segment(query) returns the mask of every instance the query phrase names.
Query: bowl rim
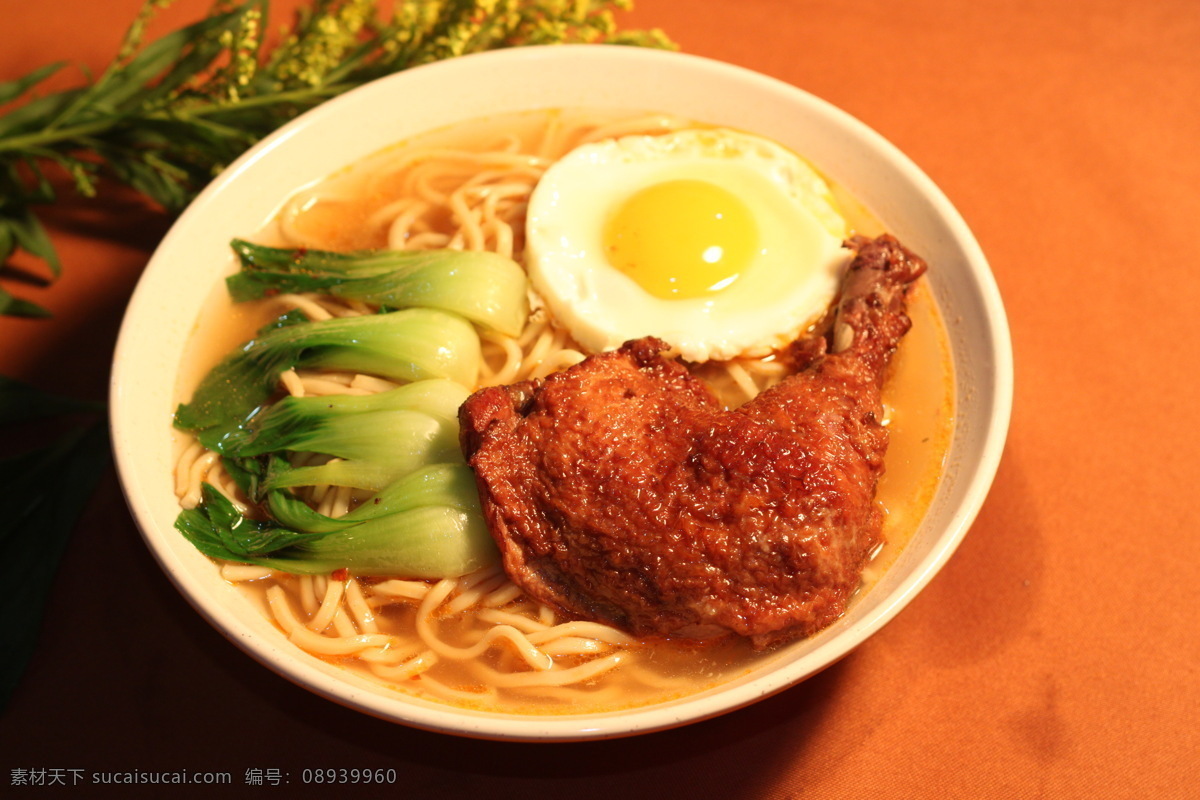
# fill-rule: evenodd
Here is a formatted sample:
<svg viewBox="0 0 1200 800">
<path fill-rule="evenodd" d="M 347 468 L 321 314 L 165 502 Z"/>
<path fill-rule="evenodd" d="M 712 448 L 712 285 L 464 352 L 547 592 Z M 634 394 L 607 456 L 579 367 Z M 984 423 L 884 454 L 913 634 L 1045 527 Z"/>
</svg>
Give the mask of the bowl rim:
<svg viewBox="0 0 1200 800">
<path fill-rule="evenodd" d="M 517 741 L 578 741 L 620 737 L 674 728 L 733 711 L 791 687 L 841 659 L 889 622 L 921 591 L 952 556 L 981 509 L 1000 462 L 1011 415 L 1013 387 L 1012 344 L 1000 292 L 983 253 L 963 218 L 933 181 L 892 144 L 852 115 L 793 85 L 746 68 L 697 55 L 614 45 L 589 44 L 532 46 L 478 53 L 414 67 L 353 89 L 310 110 L 270 134 L 228 166 L 177 219 L 156 250 L 135 289 L 118 336 L 110 387 L 110 428 L 114 457 L 126 501 L 142 536 L 161 568 L 191 605 L 220 632 L 261 664 L 312 692 L 365 713 L 421 729 L 477 738 Z M 149 279 L 168 269 L 165 259 L 184 242 L 190 229 L 229 187 L 296 138 L 346 112 L 367 107 L 405 85 L 469 75 L 474 71 L 546 69 L 568 63 L 576 68 L 675 69 L 695 74 L 697 80 L 718 78 L 803 107 L 862 144 L 922 196 L 961 250 L 984 313 L 985 361 L 975 376 L 991 387 L 981 428 L 974 433 L 983 445 L 964 474 L 963 498 L 932 548 L 882 603 L 807 654 L 754 680 L 738 681 L 675 702 L 605 714 L 534 716 L 464 711 L 453 706 L 383 695 L 347 680 L 345 675 L 313 668 L 288 647 L 264 641 L 189 571 L 166 540 L 174 528 L 157 523 L 138 470 L 138 451 L 130 446 L 131 430 L 142 424 L 131 405 L 135 342 L 141 334 L 139 319 L 154 302 Z"/>
</svg>

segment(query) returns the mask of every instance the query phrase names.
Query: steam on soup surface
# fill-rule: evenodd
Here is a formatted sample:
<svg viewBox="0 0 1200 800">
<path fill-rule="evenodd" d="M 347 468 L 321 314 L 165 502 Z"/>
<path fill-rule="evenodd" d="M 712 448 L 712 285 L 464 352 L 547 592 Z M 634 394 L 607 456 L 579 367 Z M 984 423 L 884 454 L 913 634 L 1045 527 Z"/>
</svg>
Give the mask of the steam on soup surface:
<svg viewBox="0 0 1200 800">
<path fill-rule="evenodd" d="M 752 653 L 746 641 L 734 636 L 715 641 L 637 640 L 607 625 L 558 619 L 553 611 L 526 598 L 497 565 L 444 580 L 413 580 L 401 575 L 364 577 L 341 569 L 325 575 L 294 575 L 256 566 L 222 563 L 222 572 L 302 650 L 357 672 L 395 691 L 477 709 L 534 714 L 583 713 L 646 705 L 698 692 L 742 675 L 774 653 Z M 252 238 L 267 245 L 338 251 L 447 248 L 494 251 L 526 265 L 526 212 L 530 196 L 548 167 L 581 145 L 633 134 L 658 135 L 703 127 L 662 115 L 618 116 L 571 110 L 515 114 L 466 122 L 400 143 L 292 196 L 272 225 Z M 866 592 L 916 530 L 935 491 L 952 424 L 953 398 L 946 334 L 928 287 L 921 281 L 909 298 L 912 326 L 894 358 L 884 396 L 891 441 L 877 499 L 886 510 L 885 543 L 862 576 Z M 209 302 L 195 334 L 179 394 L 186 399 L 211 367 L 264 324 L 295 307 L 315 319 L 376 313 L 368 304 L 316 295 L 282 295 L 234 305 L 220 286 Z M 540 377 L 579 361 L 588 354 L 536 293 L 527 325 L 515 337 L 480 329 L 484 361 L 476 387 Z M 711 359 L 695 367 L 731 408 L 784 376 L 769 350 L 724 360 Z M 178 431 L 177 491 L 185 508 L 197 505 L 203 480 L 235 499 L 238 493 L 217 456 Z M 301 368 L 283 373 L 279 391 L 295 396 L 360 395 L 384 391 L 398 384 L 372 375 Z M 311 486 L 300 495 L 324 516 L 341 517 L 372 497 L 370 492 L 337 486 Z M 883 227 L 835 184 L 824 201 L 843 219 L 846 232 L 876 235 Z M 318 464 L 326 458 L 300 453 L 293 462 Z"/>
</svg>

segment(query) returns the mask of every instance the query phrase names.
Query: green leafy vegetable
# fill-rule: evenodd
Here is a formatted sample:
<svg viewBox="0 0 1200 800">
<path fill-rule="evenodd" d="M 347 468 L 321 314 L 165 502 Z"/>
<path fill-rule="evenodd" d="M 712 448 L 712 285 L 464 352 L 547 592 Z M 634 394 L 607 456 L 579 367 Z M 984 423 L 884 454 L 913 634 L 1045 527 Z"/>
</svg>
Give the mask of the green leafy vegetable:
<svg viewBox="0 0 1200 800">
<path fill-rule="evenodd" d="M 497 553 L 473 494 L 460 496 L 458 506 L 414 503 L 386 515 L 364 519 L 329 532 L 307 533 L 290 530 L 269 522 L 251 520 L 241 515 L 232 503 L 209 485 L 204 486 L 202 505 L 181 513 L 175 525 L 200 551 L 213 558 L 260 565 L 297 574 L 321 574 L 345 567 L 360 575 L 401 575 L 413 578 L 438 578 L 461 575 L 495 562 Z"/>
<path fill-rule="evenodd" d="M 276 467 L 268 471 L 264 484 L 265 489 L 318 485 L 347 486 L 377 492 L 397 478 L 424 464 L 448 462 L 460 459 L 457 424 L 414 411 L 396 411 L 354 414 L 331 419 L 307 436 L 287 441 L 288 449 L 327 454 L 340 459 L 319 466 Z"/>
<path fill-rule="evenodd" d="M 320 514 L 287 491 L 271 491 L 268 496 L 268 505 L 271 514 L 281 526 L 306 533 L 324 533 L 343 529 L 369 519 L 373 519 L 425 505 L 434 505 L 458 508 L 464 511 L 473 511 L 477 505 L 474 475 L 465 464 L 441 463 L 419 468 L 395 481 L 366 502 L 339 518 L 333 518 Z"/>
<path fill-rule="evenodd" d="M 21 249 L 44 261 L 54 276 L 61 270 L 57 255 L 33 210 L 57 199 L 45 169 L 48 164 L 63 170 L 83 197 L 95 196 L 99 179 L 109 177 L 134 188 L 170 213 L 179 212 L 212 177 L 258 140 L 302 112 L 366 82 L 414 66 L 469 53 L 532 44 L 601 42 L 662 47 L 673 46 L 660 31 L 620 31 L 612 12 L 629 7 L 628 0 L 430 0 L 390 4 L 367 0 L 313 0 L 277 38 L 266 37 L 268 0 L 217 4 L 206 18 L 144 45 L 145 30 L 154 12 L 170 0 L 147 0 L 110 65 L 95 80 L 61 92 L 37 95 L 45 80 L 64 66 L 53 63 L 0 86 L 0 105 L 13 105 L 0 119 L 0 263 Z M 34 316 L 46 311 L 0 290 L 0 313 Z"/>
<path fill-rule="evenodd" d="M 346 451 L 375 446 L 370 443 L 334 445 L 332 449 L 320 449 L 318 445 L 324 440 L 338 441 L 341 433 L 351 434 L 357 424 L 354 420 L 366 418 L 376 422 L 396 413 L 415 414 L 438 421 L 456 421 L 458 408 L 470 393 L 460 384 L 444 379 L 430 379 L 415 382 L 389 391 L 366 395 L 341 395 L 306 397 L 286 397 L 253 419 L 237 448 L 239 455 L 258 455 L 279 450 L 297 450 L 319 452 L 347 458 Z"/>
<path fill-rule="evenodd" d="M 345 567 L 362 574 L 397 574 L 412 577 L 444 577 L 462 574 L 491 562 L 497 555 L 480 512 L 473 476 L 465 466 L 459 444 L 458 409 L 469 394 L 463 383 L 474 382 L 479 366 L 479 341 L 472 325 L 456 315 L 423 307 L 384 314 L 311 322 L 286 315 L 221 362 L 202 381 L 191 402 L 178 407 L 176 426 L 197 432 L 202 443 L 221 452 L 226 468 L 255 507 L 246 515 L 210 485 L 203 488 L 201 505 L 180 514 L 175 525 L 196 547 L 209 556 L 296 572 L 322 572 Z M 411 382 L 377 394 L 287 397 L 271 403 L 280 371 L 296 365 L 336 365 Z M 376 493 L 365 503 L 338 520 L 321 514 L 290 492 L 293 487 L 319 485 L 348 486 Z M 332 457 L 327 464 L 292 465 L 290 458 L 298 453 Z M 441 372 L 454 377 L 421 377 Z"/>
<path fill-rule="evenodd" d="M 448 380 L 425 380 L 375 395 L 285 398 L 251 420 L 249 432 L 224 458 L 258 479 L 265 499 L 249 517 L 211 486 L 204 485 L 200 506 L 180 513 L 175 525 L 201 552 L 215 558 L 261 565 L 294 573 L 322 573 L 345 567 L 363 575 L 400 575 L 416 578 L 436 578 L 460 575 L 494 562 L 497 554 L 480 511 L 473 473 L 465 465 L 458 447 L 456 410 L 468 391 Z M 357 486 L 377 493 L 341 518 L 325 517 L 292 493 L 288 487 L 313 483 L 306 476 L 321 478 L 321 483 Z M 316 467 L 291 467 L 282 454 L 293 450 L 350 456 L 350 460 Z M 340 466 L 356 480 L 341 482 L 326 469 Z"/>
<path fill-rule="evenodd" d="M 272 248 L 237 239 L 231 243 L 241 262 L 242 271 L 226 279 L 230 295 L 236 301 L 256 299 L 273 292 L 317 292 L 391 308 L 422 306 L 454 312 L 483 326 L 514 337 L 522 330 L 528 316 L 527 281 L 524 270 L 514 261 L 496 253 L 450 250 L 361 252 L 345 254 L 317 250 Z"/>
<path fill-rule="evenodd" d="M 285 451 L 318 453 L 342 459 L 325 465 L 293 467 L 283 460 L 271 460 L 262 485 L 264 489 L 326 484 L 377 491 L 423 464 L 462 461 L 458 440 L 457 410 L 470 392 L 450 380 L 421 380 L 387 392 L 361 396 L 287 397 L 251 419 L 232 451 L 240 459 Z"/>
<path fill-rule="evenodd" d="M 456 315 L 432 309 L 414 308 L 390 313 L 315 321 L 289 322 L 262 330 L 259 335 L 225 358 L 202 380 L 191 401 L 178 407 L 174 424 L 181 429 L 196 432 L 204 445 L 221 453 L 242 446 L 248 419 L 274 395 L 280 373 L 296 367 L 321 367 L 362 372 L 402 381 L 444 378 L 469 386 L 477 379 L 481 356 L 478 336 L 470 323 Z"/>
</svg>

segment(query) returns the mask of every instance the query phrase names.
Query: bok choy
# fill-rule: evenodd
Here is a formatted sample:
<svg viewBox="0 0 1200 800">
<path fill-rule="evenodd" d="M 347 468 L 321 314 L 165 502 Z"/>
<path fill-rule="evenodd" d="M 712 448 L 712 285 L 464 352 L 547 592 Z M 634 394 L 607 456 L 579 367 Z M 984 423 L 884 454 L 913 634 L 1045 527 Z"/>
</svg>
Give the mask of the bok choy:
<svg viewBox="0 0 1200 800">
<path fill-rule="evenodd" d="M 318 453 L 341 459 L 324 464 L 293 467 L 285 462 L 273 461 L 266 472 L 265 489 L 325 484 L 377 491 L 421 465 L 463 461 L 458 439 L 457 409 L 470 393 L 452 380 L 423 380 L 377 395 L 285 398 L 252 420 L 245 441 L 237 447 L 238 457 L 257 456 L 273 452 L 294 451 Z"/>
<path fill-rule="evenodd" d="M 432 309 L 414 308 L 389 313 L 314 321 L 291 315 L 260 331 L 258 335 L 221 361 L 201 382 L 189 403 L 178 406 L 175 426 L 196 433 L 204 446 L 225 454 L 244 439 L 246 421 L 276 393 L 279 376 L 289 368 L 320 367 L 361 372 L 403 382 L 442 377 L 467 386 L 475 384 L 481 360 L 479 338 L 472 325 L 458 315 Z"/>
<path fill-rule="evenodd" d="M 345 520 L 346 524 L 331 532 L 305 532 L 290 530 L 273 521 L 253 520 L 241 514 L 233 503 L 213 488 L 205 484 L 202 505 L 180 513 L 175 526 L 204 554 L 218 559 L 255 564 L 297 574 L 320 574 L 343 568 L 368 576 L 398 575 L 413 578 L 438 578 L 464 574 L 494 562 L 498 554 L 480 512 L 472 481 L 469 493 L 463 475 L 458 475 L 457 484 L 447 490 L 449 504 L 417 498 L 385 514 Z M 457 469 L 471 476 L 465 465 L 457 465 Z"/>
<path fill-rule="evenodd" d="M 389 250 L 340 253 L 317 250 L 274 248 L 236 239 L 231 244 L 241 263 L 241 271 L 226 280 L 232 299 L 239 301 L 259 298 L 275 292 L 316 292 L 390 308 L 420 306 L 454 312 L 477 324 L 513 337 L 523 329 L 528 313 L 526 274 L 516 262 L 497 253 L 453 250 Z"/>
<path fill-rule="evenodd" d="M 175 526 L 202 552 L 211 557 L 266 566 L 294 573 L 323 573 L 344 567 L 360 575 L 392 575 L 413 578 L 436 578 L 460 575 L 494 562 L 498 555 L 481 513 L 473 474 L 464 462 L 458 443 L 457 409 L 469 394 L 466 388 L 448 379 L 427 379 L 373 395 L 353 396 L 287 397 L 251 415 L 240 429 L 223 441 L 225 466 L 254 504 L 244 512 L 209 484 L 203 487 L 201 504 L 180 514 Z M 344 516 L 333 518 L 320 513 L 292 492 L 292 488 L 316 483 L 354 487 L 375 493 Z M 289 457 L 297 451 L 335 457 L 326 464 L 293 467 Z"/>
<path fill-rule="evenodd" d="M 422 467 L 396 480 L 365 503 L 361 504 L 342 517 L 334 518 L 320 514 L 288 491 L 276 490 L 267 494 L 270 513 L 283 527 L 305 533 L 328 533 L 354 526 L 362 522 L 428 505 L 450 507 L 470 512 L 476 510 L 478 501 L 473 472 L 464 464 L 441 463 Z"/>
<path fill-rule="evenodd" d="M 238 240 L 233 243 L 243 270 L 227 280 L 235 301 L 281 292 L 314 292 L 379 305 L 383 313 L 312 321 L 297 310 L 278 319 L 221 361 L 175 414 L 176 427 L 195 433 L 201 444 L 216 452 L 250 505 L 244 509 L 210 485 L 204 485 L 199 506 L 181 512 L 175 526 L 201 551 L 214 558 L 257 564 L 295 573 L 321 573 L 344 567 L 363 575 L 439 578 L 460 575 L 495 561 L 498 555 L 481 513 L 473 475 L 464 462 L 458 439 L 458 410 L 478 378 L 482 355 L 477 325 L 508 334 L 520 333 L 528 314 L 525 275 L 514 262 L 494 254 L 457 251 L 342 254 L 269 248 Z M 379 394 L 278 398 L 283 371 L 315 368 L 365 373 L 403 384 Z M 336 518 L 320 513 L 293 491 L 312 486 L 351 487 L 361 502 L 348 513 Z"/>
</svg>

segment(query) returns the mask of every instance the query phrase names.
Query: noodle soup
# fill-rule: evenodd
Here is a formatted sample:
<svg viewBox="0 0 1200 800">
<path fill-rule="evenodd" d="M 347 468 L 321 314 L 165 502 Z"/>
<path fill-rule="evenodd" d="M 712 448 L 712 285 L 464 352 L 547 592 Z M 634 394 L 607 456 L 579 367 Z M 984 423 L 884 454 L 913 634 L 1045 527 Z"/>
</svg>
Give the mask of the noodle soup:
<svg viewBox="0 0 1200 800">
<path fill-rule="evenodd" d="M 442 582 L 358 577 L 340 571 L 324 576 L 296 576 L 247 565 L 224 564 L 222 570 L 300 649 L 364 674 L 396 691 L 476 709 L 525 714 L 587 713 L 647 705 L 698 692 L 746 673 L 773 654 L 754 652 L 738 637 L 703 643 L 679 639 L 639 640 L 609 626 L 557 618 L 553 611 L 527 599 L 497 566 Z M 401 143 L 293 195 L 270 228 L 255 237 L 265 244 L 330 250 L 451 248 L 494 251 L 522 262 L 524 252 L 524 212 L 529 195 L 547 165 L 579 144 L 616 135 L 664 132 L 695 125 L 666 115 L 617 116 L 578 111 L 511 114 L 458 125 Z M 863 592 L 898 555 L 919 524 L 935 492 L 954 419 L 952 375 L 945 331 L 929 290 L 922 281 L 909 298 L 913 326 L 898 350 L 884 395 L 891 440 L 877 501 L 887 510 L 884 545 L 864 574 Z M 362 303 L 308 295 L 283 295 L 235 307 L 223 296 L 213 298 L 196 334 L 180 396 L 187 397 L 207 368 L 266 321 L 297 307 L 313 319 L 374 313 Z M 478 387 L 537 378 L 582 360 L 586 354 L 536 301 L 528 326 L 514 338 L 481 330 L 485 358 Z M 708 363 L 696 369 L 732 408 L 784 376 L 781 365 L 771 357 Z M 176 490 L 185 508 L 198 502 L 200 481 L 209 481 L 231 497 L 238 495 L 216 456 L 179 433 Z M 294 396 L 374 393 L 396 385 L 371 375 L 293 369 L 282 376 L 283 391 Z M 322 514 L 338 518 L 365 498 L 349 488 L 311 487 L 303 497 Z M 834 186 L 842 210 L 854 231 L 871 236 L 883 231 L 880 224 Z"/>
</svg>

